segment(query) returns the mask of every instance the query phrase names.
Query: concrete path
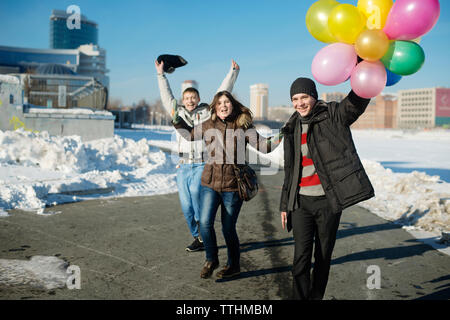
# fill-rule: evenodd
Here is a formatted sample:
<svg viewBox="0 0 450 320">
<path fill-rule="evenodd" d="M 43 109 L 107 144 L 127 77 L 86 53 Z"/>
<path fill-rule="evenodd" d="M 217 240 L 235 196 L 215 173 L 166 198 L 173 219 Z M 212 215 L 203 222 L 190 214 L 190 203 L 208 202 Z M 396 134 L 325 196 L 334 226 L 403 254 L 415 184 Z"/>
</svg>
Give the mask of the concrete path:
<svg viewBox="0 0 450 320">
<path fill-rule="evenodd" d="M 184 249 L 192 241 L 180 208 L 177 194 L 147 197 L 95 200 L 57 206 L 47 209 L 61 213 L 50 216 L 43 216 L 15 210 L 9 217 L 0 218 L 0 259 L 28 259 L 33 256 L 56 256 L 81 269 L 81 290 L 64 288 L 48 290 L 22 285 L 8 286 L 0 282 L 0 299 L 190 299 L 199 300 L 216 299 L 220 300 L 237 299 L 263 300 L 272 299 L 288 299 L 291 291 L 291 268 L 294 246 L 292 234 L 281 229 L 278 207 L 282 178 L 282 172 L 274 176 L 261 176 L 261 191 L 256 198 L 243 206 L 238 222 L 238 233 L 241 243 L 242 273 L 240 278 L 234 280 L 200 279 L 199 275 L 204 259 L 204 252 L 187 253 Z M 398 226 L 382 219 L 359 207 L 355 206 L 344 211 L 333 256 L 331 272 L 325 298 L 341 300 L 354 299 L 450 299 L 450 257 L 417 240 Z M 226 263 L 226 249 L 221 231 L 220 219 L 216 219 L 216 230 L 220 248 L 220 264 Z M 381 289 L 369 289 L 366 283 L 377 285 L 373 278 L 379 270 Z"/>
</svg>

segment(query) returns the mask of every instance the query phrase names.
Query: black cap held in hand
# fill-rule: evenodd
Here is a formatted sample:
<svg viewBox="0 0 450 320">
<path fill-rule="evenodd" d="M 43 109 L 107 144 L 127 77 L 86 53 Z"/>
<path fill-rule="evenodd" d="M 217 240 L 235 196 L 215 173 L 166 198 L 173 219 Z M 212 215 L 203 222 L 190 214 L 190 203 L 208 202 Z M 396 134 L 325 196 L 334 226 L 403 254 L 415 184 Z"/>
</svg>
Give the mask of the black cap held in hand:
<svg viewBox="0 0 450 320">
<path fill-rule="evenodd" d="M 290 94 L 291 100 L 294 95 L 295 95 L 299 93 L 303 93 L 307 94 L 311 96 L 317 100 L 318 99 L 318 95 L 315 83 L 314 81 L 308 78 L 297 78 L 292 84 L 290 90 Z"/>
<path fill-rule="evenodd" d="M 178 55 L 174 55 L 165 54 L 161 55 L 157 58 L 158 63 L 164 62 L 164 72 L 170 73 L 174 72 L 176 68 L 181 67 L 187 64 L 187 61 L 182 57 Z"/>
</svg>

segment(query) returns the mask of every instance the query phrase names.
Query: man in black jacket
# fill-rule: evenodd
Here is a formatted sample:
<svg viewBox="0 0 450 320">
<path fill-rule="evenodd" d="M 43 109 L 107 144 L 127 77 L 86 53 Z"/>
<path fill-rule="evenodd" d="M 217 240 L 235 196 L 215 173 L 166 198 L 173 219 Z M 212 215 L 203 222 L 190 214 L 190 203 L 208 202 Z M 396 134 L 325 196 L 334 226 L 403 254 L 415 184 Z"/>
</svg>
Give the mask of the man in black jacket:
<svg viewBox="0 0 450 320">
<path fill-rule="evenodd" d="M 281 130 L 284 135 L 284 161 L 285 175 L 280 204 L 282 226 L 290 231 L 292 228 L 295 241 L 295 247 L 293 267 L 293 299 L 322 299 L 327 285 L 331 259 L 342 210 L 361 201 L 374 197 L 374 190 L 357 154 L 351 134 L 350 127 L 365 110 L 370 100 L 359 97 L 353 91 L 340 103 L 334 102 L 326 103 L 319 99 L 314 81 L 307 78 L 298 78 L 292 83 L 290 91 L 291 100 L 296 111 Z M 313 246 L 314 244 L 314 271 L 310 274 Z"/>
</svg>

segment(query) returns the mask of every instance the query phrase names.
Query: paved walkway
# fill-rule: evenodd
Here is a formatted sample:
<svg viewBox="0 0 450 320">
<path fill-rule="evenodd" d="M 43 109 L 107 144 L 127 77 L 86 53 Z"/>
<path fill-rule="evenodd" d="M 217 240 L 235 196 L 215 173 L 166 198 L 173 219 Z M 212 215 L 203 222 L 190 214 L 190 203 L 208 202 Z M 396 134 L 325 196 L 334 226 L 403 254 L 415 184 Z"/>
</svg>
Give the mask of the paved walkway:
<svg viewBox="0 0 450 320">
<path fill-rule="evenodd" d="M 290 269 L 293 257 L 294 243 L 291 234 L 281 229 L 278 207 L 282 178 L 282 173 L 272 176 L 261 176 L 261 192 L 249 203 L 244 204 L 238 222 L 238 232 L 241 244 L 242 276 L 234 280 L 200 279 L 199 275 L 204 259 L 204 252 L 188 253 L 183 250 L 191 240 L 176 194 L 147 197 L 96 200 L 57 206 L 48 209 L 61 213 L 47 217 L 15 210 L 10 217 L 0 218 L 0 259 L 26 259 L 36 255 L 55 256 L 81 268 L 81 290 L 62 289 L 46 290 L 24 286 L 7 286 L 0 284 L 0 299 L 208 299 L 241 299 L 260 300 L 289 298 L 291 289 L 291 276 Z M 417 240 L 398 226 L 382 219 L 359 207 L 355 206 L 346 210 L 342 217 L 325 299 L 450 299 L 450 257 Z M 381 289 L 369 289 L 366 282 L 373 274 L 368 272 L 369 266 L 378 266 L 381 277 Z M 216 228 L 220 249 L 220 264 L 226 263 L 226 250 L 218 218 Z"/>
</svg>

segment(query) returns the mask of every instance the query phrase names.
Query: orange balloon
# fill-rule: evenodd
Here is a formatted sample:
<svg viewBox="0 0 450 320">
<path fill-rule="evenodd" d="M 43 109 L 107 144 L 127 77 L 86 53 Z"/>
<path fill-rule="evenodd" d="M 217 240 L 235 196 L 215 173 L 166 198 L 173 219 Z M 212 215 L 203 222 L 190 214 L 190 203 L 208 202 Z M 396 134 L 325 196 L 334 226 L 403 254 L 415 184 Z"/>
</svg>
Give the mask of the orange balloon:
<svg viewBox="0 0 450 320">
<path fill-rule="evenodd" d="M 389 40 L 385 33 L 381 30 L 364 30 L 358 37 L 355 43 L 355 49 L 358 55 L 365 60 L 372 61 L 376 61 L 380 59 L 384 56 L 387 51 L 389 47 Z"/>
</svg>

